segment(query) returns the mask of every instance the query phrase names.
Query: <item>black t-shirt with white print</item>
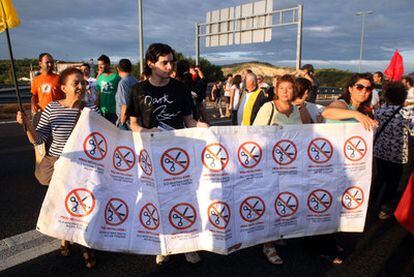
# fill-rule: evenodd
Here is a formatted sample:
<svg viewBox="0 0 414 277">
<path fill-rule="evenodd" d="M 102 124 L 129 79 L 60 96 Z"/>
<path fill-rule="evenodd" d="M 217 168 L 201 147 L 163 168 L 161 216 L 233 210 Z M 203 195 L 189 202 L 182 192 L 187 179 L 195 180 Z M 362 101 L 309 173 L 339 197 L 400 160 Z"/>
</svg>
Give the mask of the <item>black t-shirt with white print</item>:
<svg viewBox="0 0 414 277">
<path fill-rule="evenodd" d="M 147 80 L 139 83 L 132 87 L 129 103 L 127 109 L 127 115 L 139 118 L 142 127 L 147 128 L 157 127 L 160 121 L 176 129 L 184 128 L 184 116 L 192 115 L 193 109 L 193 105 L 190 91 L 186 88 L 184 84 L 174 79 L 170 78 L 169 82 L 167 85 L 160 87 L 154 86 Z"/>
</svg>

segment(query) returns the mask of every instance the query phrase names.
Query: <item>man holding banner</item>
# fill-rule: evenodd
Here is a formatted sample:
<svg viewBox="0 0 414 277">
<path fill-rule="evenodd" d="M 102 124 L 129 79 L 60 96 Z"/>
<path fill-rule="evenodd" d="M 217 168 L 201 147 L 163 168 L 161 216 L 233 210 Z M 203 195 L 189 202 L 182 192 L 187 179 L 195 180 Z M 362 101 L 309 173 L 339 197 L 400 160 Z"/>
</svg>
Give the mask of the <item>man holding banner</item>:
<svg viewBox="0 0 414 277">
<path fill-rule="evenodd" d="M 193 119 L 193 105 L 190 91 L 181 82 L 169 77 L 172 71 L 176 60 L 173 50 L 169 45 L 158 43 L 151 44 L 146 53 L 146 62 L 144 71 L 149 77 L 148 79 L 135 85 L 132 89 L 129 103 L 127 109 L 127 113 L 130 117 L 130 127 L 132 131 L 139 132 L 151 132 L 163 130 L 181 129 L 185 127 L 209 127 L 207 123 L 198 122 Z M 198 263 L 200 259 L 199 255 L 195 252 L 185 253 L 186 260 L 191 263 Z M 157 265 L 165 263 L 169 260 L 169 256 L 161 255 L 157 255 L 156 260 Z"/>
</svg>

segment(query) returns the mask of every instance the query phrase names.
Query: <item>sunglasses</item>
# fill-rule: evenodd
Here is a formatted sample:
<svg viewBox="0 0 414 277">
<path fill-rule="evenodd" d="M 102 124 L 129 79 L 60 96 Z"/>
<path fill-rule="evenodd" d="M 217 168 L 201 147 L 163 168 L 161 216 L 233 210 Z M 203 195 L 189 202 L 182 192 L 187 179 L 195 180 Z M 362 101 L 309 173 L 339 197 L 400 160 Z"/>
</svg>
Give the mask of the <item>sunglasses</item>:
<svg viewBox="0 0 414 277">
<path fill-rule="evenodd" d="M 371 92 L 373 88 L 370 86 L 365 86 L 361 84 L 357 84 L 353 86 L 359 91 L 361 91 L 365 88 L 367 92 Z"/>
</svg>

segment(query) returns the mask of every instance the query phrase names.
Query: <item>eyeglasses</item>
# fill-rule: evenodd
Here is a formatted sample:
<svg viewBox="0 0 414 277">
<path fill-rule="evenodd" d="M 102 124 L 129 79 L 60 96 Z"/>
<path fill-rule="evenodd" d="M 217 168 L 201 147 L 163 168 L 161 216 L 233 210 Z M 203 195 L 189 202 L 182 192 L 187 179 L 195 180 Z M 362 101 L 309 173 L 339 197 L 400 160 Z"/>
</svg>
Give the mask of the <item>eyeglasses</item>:
<svg viewBox="0 0 414 277">
<path fill-rule="evenodd" d="M 373 88 L 370 86 L 365 86 L 361 84 L 357 84 L 353 86 L 359 91 L 363 91 L 364 87 L 367 92 L 371 92 Z"/>
</svg>

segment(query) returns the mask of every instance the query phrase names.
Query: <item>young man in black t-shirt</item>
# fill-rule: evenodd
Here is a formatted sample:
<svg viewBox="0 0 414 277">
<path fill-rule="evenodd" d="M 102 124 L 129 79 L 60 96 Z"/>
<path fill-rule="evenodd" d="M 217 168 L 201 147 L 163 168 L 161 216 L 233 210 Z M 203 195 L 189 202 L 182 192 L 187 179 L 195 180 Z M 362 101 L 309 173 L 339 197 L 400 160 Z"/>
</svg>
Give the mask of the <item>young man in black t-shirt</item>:
<svg viewBox="0 0 414 277">
<path fill-rule="evenodd" d="M 186 127 L 209 127 L 207 123 L 198 122 L 193 119 L 193 111 L 194 107 L 192 102 L 191 93 L 184 84 L 170 77 L 170 75 L 174 67 L 175 58 L 174 53 L 171 47 L 165 44 L 157 43 L 150 45 L 146 53 L 146 57 L 144 73 L 150 78 L 137 84 L 132 89 L 130 99 L 127 109 L 127 113 L 130 118 L 130 127 L 132 131 L 139 132 L 152 132 L 161 131 L 157 127 L 165 129 L 165 125 L 172 127 L 174 129 L 180 129 Z M 196 263 L 200 261 L 199 255 L 195 252 L 185 253 L 186 260 L 191 263 Z M 169 256 L 157 255 L 156 260 L 156 264 L 162 264 L 168 261 Z"/>
<path fill-rule="evenodd" d="M 193 119 L 193 105 L 190 91 L 186 88 L 184 84 L 170 77 L 171 72 L 175 61 L 175 57 L 172 48 L 166 44 L 157 43 L 150 45 L 146 53 L 146 62 L 144 72 L 150 78 L 132 87 L 131 96 L 127 110 L 130 120 L 131 130 L 136 132 L 159 131 L 158 127 L 161 125 L 166 125 L 176 129 L 180 129 L 186 127 L 210 127 L 206 123 L 198 122 Z"/>
</svg>

